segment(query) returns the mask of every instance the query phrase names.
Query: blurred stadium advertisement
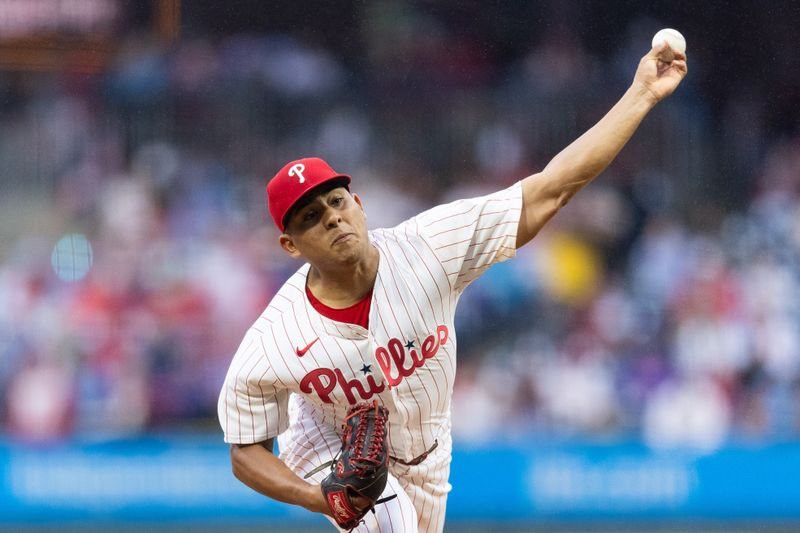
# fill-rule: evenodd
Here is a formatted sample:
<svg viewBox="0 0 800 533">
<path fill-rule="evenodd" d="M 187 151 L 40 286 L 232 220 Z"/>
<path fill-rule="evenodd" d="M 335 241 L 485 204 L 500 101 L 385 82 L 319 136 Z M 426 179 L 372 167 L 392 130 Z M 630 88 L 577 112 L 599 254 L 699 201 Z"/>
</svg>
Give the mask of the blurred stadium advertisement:
<svg viewBox="0 0 800 533">
<path fill-rule="evenodd" d="M 639 444 L 555 446 L 551 445 L 457 449 L 454 455 L 452 481 L 454 488 L 447 503 L 449 524 L 493 524 L 476 528 L 531 530 L 546 524 L 554 530 L 577 531 L 578 524 L 592 523 L 607 528 L 623 522 L 629 528 L 649 524 L 691 523 L 732 525 L 723 531 L 750 531 L 740 524 L 758 523 L 777 527 L 784 522 L 800 523 L 800 484 L 784 473 L 800 466 L 800 446 L 777 445 L 756 449 L 729 447 L 710 454 L 697 454 L 686 451 L 655 452 Z M 86 444 L 63 444 L 31 448 L 7 442 L 0 449 L 0 526 L 9 527 L 15 524 L 40 527 L 75 524 L 181 524 L 185 523 L 218 524 L 256 523 L 277 528 L 290 524 L 311 528 L 326 525 L 322 517 L 261 497 L 235 480 L 230 472 L 227 449 L 212 436 L 140 439 Z M 486 465 L 504 465 L 487 470 Z"/>
</svg>

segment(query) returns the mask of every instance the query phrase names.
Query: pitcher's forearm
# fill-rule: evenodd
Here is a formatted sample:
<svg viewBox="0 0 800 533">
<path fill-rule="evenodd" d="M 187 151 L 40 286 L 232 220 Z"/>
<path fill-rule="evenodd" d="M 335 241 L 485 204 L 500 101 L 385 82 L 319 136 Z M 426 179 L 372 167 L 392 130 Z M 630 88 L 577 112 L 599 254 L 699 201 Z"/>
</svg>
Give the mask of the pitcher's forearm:
<svg viewBox="0 0 800 533">
<path fill-rule="evenodd" d="M 639 126 L 643 119 L 656 103 L 656 99 L 646 88 L 634 83 L 600 121 L 556 155 L 541 172 L 525 178 L 522 183 L 523 207 L 519 224 L 516 244 L 518 248 L 530 241 L 541 229 L 576 193 L 608 167 Z"/>
<path fill-rule="evenodd" d="M 260 444 L 251 445 L 231 445 L 231 458 L 234 475 L 243 483 L 254 490 L 275 500 L 304 507 L 310 511 L 328 514 L 329 509 L 325 502 L 319 486 L 305 481 L 298 476 L 277 457 Z"/>
<path fill-rule="evenodd" d="M 554 189 L 553 194 L 566 197 L 564 203 L 579 190 L 606 169 L 633 135 L 644 118 L 654 106 L 656 102 L 650 92 L 634 83 L 623 95 L 607 114 L 591 128 L 565 148 L 549 162 L 541 174 L 550 182 L 548 185 Z"/>
<path fill-rule="evenodd" d="M 522 182 L 523 204 L 517 234 L 516 244 L 518 248 L 531 240 L 546 223 L 582 188 L 607 168 L 634 133 L 644 118 L 657 102 L 671 95 L 688 72 L 685 53 L 672 50 L 666 41 L 659 46 L 654 46 L 640 61 L 630 87 L 604 117 L 586 132 L 556 155 L 541 172 L 525 178 Z"/>
</svg>

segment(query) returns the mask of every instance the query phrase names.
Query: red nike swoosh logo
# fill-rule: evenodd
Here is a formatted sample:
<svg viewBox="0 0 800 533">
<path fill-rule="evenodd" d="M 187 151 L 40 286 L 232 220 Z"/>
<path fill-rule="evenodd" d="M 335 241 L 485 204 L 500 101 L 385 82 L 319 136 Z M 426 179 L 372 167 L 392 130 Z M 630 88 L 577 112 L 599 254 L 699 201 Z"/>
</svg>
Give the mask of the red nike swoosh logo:
<svg viewBox="0 0 800 533">
<path fill-rule="evenodd" d="M 319 337 L 317 337 L 303 349 L 297 348 L 296 347 L 296 352 L 297 356 L 301 357 L 305 355 L 306 353 L 317 340 L 319 340 Z"/>
</svg>

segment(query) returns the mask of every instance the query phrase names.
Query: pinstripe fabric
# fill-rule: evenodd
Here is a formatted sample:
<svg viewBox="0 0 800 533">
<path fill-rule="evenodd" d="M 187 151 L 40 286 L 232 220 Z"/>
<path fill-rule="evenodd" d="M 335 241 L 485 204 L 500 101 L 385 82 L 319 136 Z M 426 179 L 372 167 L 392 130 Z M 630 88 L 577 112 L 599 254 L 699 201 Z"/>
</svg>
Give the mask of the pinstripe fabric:
<svg viewBox="0 0 800 533">
<path fill-rule="evenodd" d="M 398 480 L 416 510 L 420 531 L 442 531 L 450 453 L 450 402 L 456 367 L 456 336 L 453 328 L 455 307 L 462 291 L 492 264 L 513 257 L 522 204 L 520 183 L 485 197 L 457 201 L 430 209 L 396 227 L 370 231 L 370 239 L 381 255 L 373 293 L 368 328 L 333 321 L 317 313 L 308 301 L 304 291 L 309 265 L 302 266 L 282 287 L 246 335 L 234 357 L 219 397 L 219 417 L 227 443 L 255 443 L 280 435 L 281 457 L 295 472 L 306 472 L 334 455 L 339 448 L 338 435 L 348 404 L 376 398 L 390 411 L 390 455 L 406 460 L 420 456 L 438 440 L 439 448 L 419 466 L 396 472 Z M 398 501 L 397 512 L 404 508 Z"/>
</svg>

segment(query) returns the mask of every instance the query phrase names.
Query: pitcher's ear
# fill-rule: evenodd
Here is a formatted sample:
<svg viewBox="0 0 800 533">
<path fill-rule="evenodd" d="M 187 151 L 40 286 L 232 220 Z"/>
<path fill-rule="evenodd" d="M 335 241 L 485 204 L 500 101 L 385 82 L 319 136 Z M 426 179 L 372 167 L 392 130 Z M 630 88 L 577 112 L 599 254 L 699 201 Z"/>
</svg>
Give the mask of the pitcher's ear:
<svg viewBox="0 0 800 533">
<path fill-rule="evenodd" d="M 280 236 L 279 241 L 280 245 L 284 250 L 287 254 L 294 258 L 298 258 L 302 255 L 295 245 L 292 237 L 285 233 Z"/>
</svg>

